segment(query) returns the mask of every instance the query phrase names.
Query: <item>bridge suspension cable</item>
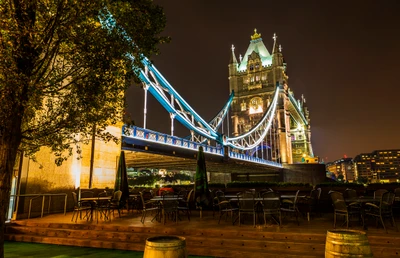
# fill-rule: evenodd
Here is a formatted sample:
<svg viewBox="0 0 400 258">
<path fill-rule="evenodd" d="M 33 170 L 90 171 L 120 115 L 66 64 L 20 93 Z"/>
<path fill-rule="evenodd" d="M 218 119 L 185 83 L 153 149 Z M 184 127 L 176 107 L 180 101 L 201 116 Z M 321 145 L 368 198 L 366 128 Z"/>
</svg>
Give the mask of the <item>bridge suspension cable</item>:
<svg viewBox="0 0 400 258">
<path fill-rule="evenodd" d="M 263 141 L 267 134 L 269 129 L 270 129 L 271 125 L 276 113 L 276 109 L 279 96 L 280 88 L 281 87 L 277 86 L 275 91 L 273 100 L 271 104 L 268 109 L 258 123 L 251 129 L 247 132 L 241 135 L 232 138 L 226 137 L 224 144 L 236 149 L 243 150 L 249 150 L 254 148 Z"/>
<path fill-rule="evenodd" d="M 233 100 L 233 92 L 229 99 L 220 112 L 208 123 L 185 101 L 156 68 L 146 57 L 142 56 L 141 61 L 145 70 L 136 67 L 132 67 L 137 73 L 140 80 L 144 83 L 146 88 L 166 110 L 175 119 L 191 131 L 193 131 L 204 143 L 204 138 L 215 141 L 223 145 L 242 150 L 249 150 L 254 148 L 264 140 L 275 116 L 278 98 L 280 89 L 276 88 L 273 100 L 268 109 L 259 122 L 251 129 L 247 132 L 236 137 L 226 137 L 219 133 L 218 130 L 228 111 Z M 106 8 L 98 15 L 102 26 L 111 31 L 115 29 L 129 42 L 134 44 L 123 28 L 117 25 L 113 16 Z M 134 61 L 134 56 L 128 53 L 127 57 Z"/>
</svg>

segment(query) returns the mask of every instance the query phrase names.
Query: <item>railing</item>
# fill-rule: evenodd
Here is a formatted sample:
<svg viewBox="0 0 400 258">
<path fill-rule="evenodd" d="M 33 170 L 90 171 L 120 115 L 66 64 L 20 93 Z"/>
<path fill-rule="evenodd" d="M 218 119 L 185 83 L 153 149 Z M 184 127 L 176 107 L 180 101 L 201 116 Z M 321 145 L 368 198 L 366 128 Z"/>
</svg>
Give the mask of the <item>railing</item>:
<svg viewBox="0 0 400 258">
<path fill-rule="evenodd" d="M 223 155 L 223 148 L 211 146 L 192 141 L 178 137 L 142 128 L 134 126 L 127 128 L 123 129 L 123 135 L 126 137 L 141 139 L 147 141 L 155 142 L 163 144 L 192 150 L 197 151 L 199 146 L 203 146 L 204 152 L 220 155 Z"/>
<path fill-rule="evenodd" d="M 125 137 L 138 139 L 151 142 L 156 142 L 161 144 L 173 146 L 192 150 L 197 151 L 199 146 L 203 146 L 204 152 L 219 155 L 224 155 L 224 148 L 220 147 L 216 147 L 192 141 L 163 133 L 158 132 L 147 129 L 141 128 L 136 126 L 132 126 L 123 128 L 123 136 Z M 283 168 L 281 164 L 273 161 L 266 160 L 248 155 L 235 152 L 229 150 L 228 154 L 230 158 L 232 158 L 260 164 L 267 165 L 279 168 Z"/>
<path fill-rule="evenodd" d="M 32 201 L 41 197 L 42 197 L 41 210 L 41 217 L 43 217 L 45 204 L 45 199 L 47 195 L 49 198 L 48 208 L 47 213 L 50 213 L 51 200 L 52 196 L 65 196 L 64 201 L 64 215 L 66 215 L 67 201 L 67 194 L 65 193 L 58 193 L 56 194 L 27 194 L 11 195 L 11 197 L 16 197 L 16 202 L 15 217 L 17 216 L 19 203 L 19 198 L 22 197 L 32 197 L 29 201 L 28 219 L 30 219 L 32 205 Z"/>
</svg>

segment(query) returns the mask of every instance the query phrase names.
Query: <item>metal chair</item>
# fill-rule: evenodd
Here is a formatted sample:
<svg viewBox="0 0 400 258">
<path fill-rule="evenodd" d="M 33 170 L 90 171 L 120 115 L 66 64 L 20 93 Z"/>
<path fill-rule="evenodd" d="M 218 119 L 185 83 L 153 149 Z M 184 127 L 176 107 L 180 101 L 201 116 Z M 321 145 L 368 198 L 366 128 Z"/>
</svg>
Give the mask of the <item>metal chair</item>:
<svg viewBox="0 0 400 258">
<path fill-rule="evenodd" d="M 121 204 L 122 191 L 118 190 L 113 193 L 113 196 L 111 200 L 110 199 L 109 208 L 110 212 L 112 211 L 114 217 L 114 210 L 117 210 L 120 218 L 121 216 L 121 206 L 124 204 Z"/>
<path fill-rule="evenodd" d="M 386 189 L 379 189 L 375 191 L 374 192 L 374 198 L 376 201 L 380 201 L 381 196 L 385 193 L 388 192 Z"/>
<path fill-rule="evenodd" d="M 357 191 L 353 189 L 347 188 L 344 193 L 344 198 L 347 199 L 357 199 L 358 197 Z"/>
<path fill-rule="evenodd" d="M 212 202 L 213 212 L 213 219 L 215 216 L 215 210 L 219 208 L 218 203 L 219 203 L 218 198 L 218 197 L 223 196 L 224 196 L 224 192 L 220 190 L 216 190 L 212 196 L 213 204 Z"/>
<path fill-rule="evenodd" d="M 281 210 L 280 208 L 281 204 L 280 196 L 278 193 L 271 191 L 267 192 L 266 192 L 261 196 L 263 199 L 261 202 L 264 218 L 264 225 L 267 226 L 266 222 L 267 216 L 271 216 L 272 218 L 278 225 L 280 227 L 282 223 L 282 219 Z M 278 216 L 278 220 L 274 217 L 274 216 Z M 271 199 L 275 199 L 276 200 L 271 200 Z"/>
<path fill-rule="evenodd" d="M 226 221 L 229 214 L 232 220 L 232 225 L 234 221 L 233 222 L 234 213 L 238 212 L 238 208 L 233 208 L 229 200 L 226 199 L 225 196 L 221 195 L 223 196 L 217 196 L 219 211 L 219 218 L 218 225 L 223 215 L 226 215 Z"/>
<path fill-rule="evenodd" d="M 74 192 L 72 192 L 72 194 L 74 202 L 74 207 L 72 216 L 71 221 L 73 221 L 75 217 L 75 222 L 77 222 L 78 214 L 81 220 L 82 219 L 82 211 L 86 211 L 86 213 L 84 217 L 83 218 L 85 218 L 85 216 L 88 220 L 90 213 L 91 215 L 91 206 L 89 205 L 83 205 L 82 202 L 79 202 L 77 196 L 78 195 Z M 76 218 L 75 216 L 76 215 Z"/>
<path fill-rule="evenodd" d="M 256 216 L 256 208 L 255 204 L 256 204 L 254 199 L 256 194 L 252 191 L 246 191 L 246 192 L 238 194 L 238 198 L 239 208 L 238 210 L 239 214 L 238 218 L 239 220 L 239 227 L 241 224 L 241 215 L 244 214 L 252 214 L 253 216 L 253 225 L 255 228 Z"/>
<path fill-rule="evenodd" d="M 379 205 L 377 205 L 373 203 L 366 203 L 366 211 L 365 213 L 367 216 L 371 216 L 376 218 L 376 223 L 378 227 L 378 219 L 379 219 L 386 233 L 387 233 L 387 229 L 384 223 L 384 219 L 387 218 L 387 219 L 391 219 L 391 223 L 395 228 L 397 232 L 398 230 L 393 214 L 393 205 L 395 197 L 394 193 L 389 192 L 385 191 L 381 196 L 380 200 Z"/>
<path fill-rule="evenodd" d="M 161 205 L 162 212 L 162 216 L 164 219 L 164 225 L 166 222 L 167 217 L 169 217 L 177 223 L 178 221 L 178 200 L 172 200 L 168 198 L 171 196 L 175 196 L 173 192 L 166 192 L 162 194 L 163 199 Z"/>
<path fill-rule="evenodd" d="M 160 210 L 159 203 L 156 201 L 151 201 L 152 195 L 150 192 L 142 191 L 141 193 L 140 191 L 140 196 L 142 203 L 142 213 L 141 222 L 144 223 L 147 212 L 151 212 L 155 211 L 157 212 L 156 216 L 151 220 L 157 219 L 157 221 L 160 214 Z"/>
<path fill-rule="evenodd" d="M 185 213 L 186 213 L 187 216 L 189 221 L 190 221 L 190 213 L 191 215 L 190 206 L 190 202 L 192 195 L 192 194 L 194 190 L 192 188 L 192 190 L 188 192 L 185 190 L 186 191 L 181 191 L 178 195 L 178 196 L 183 198 L 183 200 L 179 200 L 178 208 L 178 212 L 181 211 Z"/>
<path fill-rule="evenodd" d="M 294 200 L 284 199 L 283 198 L 282 203 L 281 212 L 292 213 L 295 215 L 297 224 L 299 225 L 298 217 L 299 213 L 298 206 L 297 208 L 298 196 L 300 190 L 298 190 L 295 195 L 295 196 Z"/>
<path fill-rule="evenodd" d="M 357 216 L 357 217 L 362 219 L 362 217 L 361 212 L 359 208 L 359 204 L 357 202 L 353 202 L 348 205 L 346 205 L 346 203 L 342 193 L 334 191 L 332 191 L 328 194 L 330 194 L 334 211 L 334 223 L 333 227 L 336 228 L 336 224 L 337 216 L 344 216 L 345 218 L 344 225 L 346 222 L 346 226 L 348 229 L 349 225 L 349 217 L 353 216 Z"/>
<path fill-rule="evenodd" d="M 108 220 L 110 217 L 110 201 L 108 200 L 97 200 L 95 203 L 96 217 L 96 221 L 98 224 L 99 217 L 102 218 L 104 217 L 104 220 Z M 103 192 L 99 193 L 98 197 L 104 197 L 108 196 L 107 192 Z"/>
</svg>

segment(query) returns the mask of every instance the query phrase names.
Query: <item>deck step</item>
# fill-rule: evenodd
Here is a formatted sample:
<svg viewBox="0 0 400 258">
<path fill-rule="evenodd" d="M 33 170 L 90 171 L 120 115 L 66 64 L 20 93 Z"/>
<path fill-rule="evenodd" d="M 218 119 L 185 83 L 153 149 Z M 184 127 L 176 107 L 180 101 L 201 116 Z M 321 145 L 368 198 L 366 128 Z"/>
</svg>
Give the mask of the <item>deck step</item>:
<svg viewBox="0 0 400 258">
<path fill-rule="evenodd" d="M 5 232 L 5 240 L 76 246 L 141 251 L 145 249 L 145 242 L 148 237 L 160 235 L 177 235 L 185 237 L 188 253 L 194 255 L 221 257 L 236 257 L 243 256 L 247 258 L 258 257 L 304 257 L 308 258 L 317 257 L 324 257 L 326 234 L 308 233 L 273 232 L 242 230 L 226 230 L 222 231 L 214 229 L 176 228 L 170 226 L 162 227 L 143 227 L 104 225 L 61 223 L 42 223 L 23 221 L 15 223 L 7 224 Z M 378 235 L 368 236 L 372 251 L 376 257 L 387 258 L 400 257 L 399 236 Z"/>
</svg>

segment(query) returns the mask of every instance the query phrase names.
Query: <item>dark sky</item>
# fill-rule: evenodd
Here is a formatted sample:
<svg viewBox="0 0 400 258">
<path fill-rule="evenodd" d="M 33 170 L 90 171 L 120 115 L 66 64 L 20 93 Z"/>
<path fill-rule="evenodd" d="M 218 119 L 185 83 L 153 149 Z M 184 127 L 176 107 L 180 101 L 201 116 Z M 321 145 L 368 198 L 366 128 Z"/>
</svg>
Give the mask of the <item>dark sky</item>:
<svg viewBox="0 0 400 258">
<path fill-rule="evenodd" d="M 399 108 L 400 96 L 399 82 L 400 68 L 400 1 L 395 0 L 355 1 L 273 1 L 261 0 L 246 1 L 226 0 L 178 1 L 154 1 L 163 7 L 167 18 L 167 26 L 163 34 L 172 37 L 171 43 L 161 46 L 161 55 L 151 57 L 156 67 L 181 95 L 204 119 L 209 120 L 221 109 L 229 96 L 228 67 L 232 43 L 236 47 L 235 52 L 237 57 L 246 52 L 254 27 L 260 33 L 267 48 L 271 53 L 273 32 L 277 33 L 278 41 L 283 47 L 283 54 L 288 65 L 289 85 L 298 100 L 303 93 L 310 109 L 312 140 L 315 155 L 322 157 L 326 161 L 333 161 L 344 156 L 353 157 L 360 153 L 381 149 L 400 149 L 400 112 Z M 170 134 L 170 119 L 168 114 L 153 97 L 149 95 L 147 128 Z M 143 126 L 143 90 L 136 86 L 128 91 L 128 110 L 138 126 Z M 181 137 L 190 133 L 176 122 L 176 134 Z"/>
</svg>

